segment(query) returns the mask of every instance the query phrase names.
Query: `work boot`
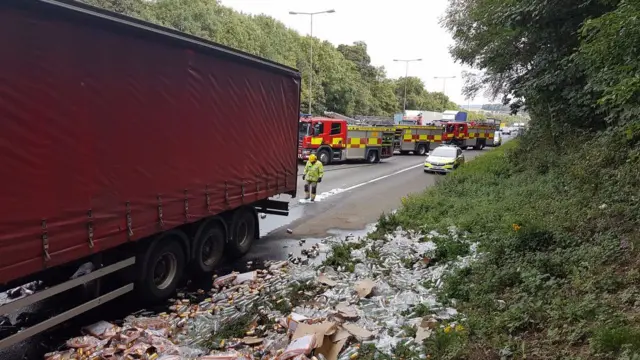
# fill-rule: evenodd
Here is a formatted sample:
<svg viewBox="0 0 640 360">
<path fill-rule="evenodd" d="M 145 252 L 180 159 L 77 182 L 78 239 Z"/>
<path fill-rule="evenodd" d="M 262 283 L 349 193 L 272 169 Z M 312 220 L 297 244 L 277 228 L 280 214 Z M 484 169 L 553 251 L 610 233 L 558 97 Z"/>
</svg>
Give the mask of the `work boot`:
<svg viewBox="0 0 640 360">
<path fill-rule="evenodd" d="M 310 194 L 307 192 L 304 194 L 306 195 L 304 199 L 307 200 L 311 199 L 310 198 Z"/>
</svg>

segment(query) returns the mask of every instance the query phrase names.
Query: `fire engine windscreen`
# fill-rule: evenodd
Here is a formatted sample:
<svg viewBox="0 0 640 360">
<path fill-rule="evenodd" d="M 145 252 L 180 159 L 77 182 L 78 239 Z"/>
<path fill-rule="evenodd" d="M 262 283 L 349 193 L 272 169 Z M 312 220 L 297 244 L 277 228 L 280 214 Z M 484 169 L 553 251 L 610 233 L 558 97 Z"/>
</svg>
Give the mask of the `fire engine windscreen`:
<svg viewBox="0 0 640 360">
<path fill-rule="evenodd" d="M 301 122 L 299 125 L 299 137 L 301 138 L 309 135 L 311 124 L 308 122 Z"/>
</svg>

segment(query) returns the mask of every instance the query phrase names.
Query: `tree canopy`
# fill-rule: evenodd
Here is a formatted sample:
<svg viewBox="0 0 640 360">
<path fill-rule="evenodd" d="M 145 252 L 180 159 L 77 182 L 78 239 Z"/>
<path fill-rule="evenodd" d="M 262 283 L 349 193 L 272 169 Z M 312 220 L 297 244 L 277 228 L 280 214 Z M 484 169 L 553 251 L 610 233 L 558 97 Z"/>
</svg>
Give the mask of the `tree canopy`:
<svg viewBox="0 0 640 360">
<path fill-rule="evenodd" d="M 503 96 L 503 102 L 516 111 L 526 106 L 535 122 L 550 129 L 552 134 L 558 134 L 569 128 L 591 131 L 599 130 L 637 118 L 640 101 L 640 46 L 640 6 L 636 0 L 568 0 L 557 2 L 542 0 L 525 1 L 521 0 L 451 0 L 443 22 L 455 39 L 450 52 L 457 61 L 482 71 L 480 75 L 468 79 L 465 90 L 468 96 L 486 88 L 494 95 Z"/>
<path fill-rule="evenodd" d="M 222 5 L 217 0 L 158 0 L 154 1 L 136 0 L 83 0 L 87 3 L 182 31 L 299 69 L 303 75 L 302 94 L 302 110 L 306 112 L 309 96 L 309 72 L 313 71 L 312 95 L 313 113 L 320 114 L 326 110 L 352 116 L 357 115 L 390 116 L 403 110 L 405 80 L 407 84 L 407 109 L 438 111 L 446 109 L 458 109 L 458 106 L 441 93 L 426 91 L 423 83 L 418 78 L 398 79 L 388 79 L 384 68 L 372 65 L 366 43 L 360 42 L 336 47 L 328 42 L 301 35 L 273 18 L 265 15 L 247 15 Z M 309 49 L 313 41 L 313 70 L 309 59 Z"/>
</svg>

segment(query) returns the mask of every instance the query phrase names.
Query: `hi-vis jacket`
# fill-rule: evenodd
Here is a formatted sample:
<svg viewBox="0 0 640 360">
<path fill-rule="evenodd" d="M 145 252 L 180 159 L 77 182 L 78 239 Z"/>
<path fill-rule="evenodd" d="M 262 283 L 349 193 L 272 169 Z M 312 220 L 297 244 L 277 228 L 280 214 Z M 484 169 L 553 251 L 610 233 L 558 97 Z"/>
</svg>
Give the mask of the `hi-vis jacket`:
<svg viewBox="0 0 640 360">
<path fill-rule="evenodd" d="M 305 180 L 309 181 L 310 182 L 317 182 L 319 178 L 322 178 L 324 174 L 324 171 L 322 163 L 319 160 L 312 164 L 309 160 L 307 162 L 304 169 Z"/>
</svg>

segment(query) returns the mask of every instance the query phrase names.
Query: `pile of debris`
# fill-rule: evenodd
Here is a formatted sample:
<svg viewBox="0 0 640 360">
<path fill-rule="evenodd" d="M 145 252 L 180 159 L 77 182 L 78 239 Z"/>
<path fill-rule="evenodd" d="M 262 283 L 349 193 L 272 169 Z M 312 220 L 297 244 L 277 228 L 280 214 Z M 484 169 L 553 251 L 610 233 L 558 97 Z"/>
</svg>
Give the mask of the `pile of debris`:
<svg viewBox="0 0 640 360">
<path fill-rule="evenodd" d="M 442 274 L 454 264 L 434 265 L 431 260 L 435 246 L 423 236 L 397 231 L 385 239 L 376 241 L 359 239 L 350 236 L 345 239 L 330 238 L 325 240 L 326 244 L 350 249 L 349 260 L 355 262 L 351 273 L 340 266 L 335 267 L 313 264 L 319 250 L 317 245 L 303 252 L 313 260 L 306 262 L 294 257 L 287 261 L 265 263 L 265 269 L 214 277 L 213 288 L 208 294 L 200 293 L 206 299 L 194 301 L 184 294 L 172 300 L 168 312 L 147 316 L 128 316 L 120 327 L 105 321 L 83 328 L 84 336 L 67 341 L 68 350 L 47 354 L 46 360 L 81 359 L 143 359 L 166 360 L 189 359 L 211 360 L 240 359 L 305 359 L 332 360 L 355 359 L 363 347 L 373 347 L 380 353 L 391 355 L 399 345 L 418 351 L 435 329 L 456 326 L 451 320 L 457 311 L 438 305 L 431 284 L 438 286 Z"/>
</svg>

